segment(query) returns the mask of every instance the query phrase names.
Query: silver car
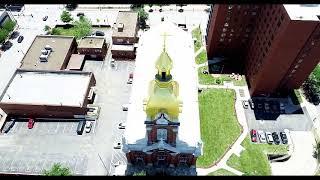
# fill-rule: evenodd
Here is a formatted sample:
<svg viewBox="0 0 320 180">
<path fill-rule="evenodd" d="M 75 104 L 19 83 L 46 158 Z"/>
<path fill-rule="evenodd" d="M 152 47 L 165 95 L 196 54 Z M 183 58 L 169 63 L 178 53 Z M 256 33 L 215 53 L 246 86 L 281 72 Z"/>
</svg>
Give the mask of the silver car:
<svg viewBox="0 0 320 180">
<path fill-rule="evenodd" d="M 260 130 L 257 131 L 257 132 L 259 139 L 261 143 L 266 143 L 267 141 L 266 142 L 266 137 L 264 131 Z"/>
<path fill-rule="evenodd" d="M 266 132 L 266 137 L 268 144 L 273 144 L 274 140 L 273 141 L 272 133 L 270 132 Z"/>
</svg>

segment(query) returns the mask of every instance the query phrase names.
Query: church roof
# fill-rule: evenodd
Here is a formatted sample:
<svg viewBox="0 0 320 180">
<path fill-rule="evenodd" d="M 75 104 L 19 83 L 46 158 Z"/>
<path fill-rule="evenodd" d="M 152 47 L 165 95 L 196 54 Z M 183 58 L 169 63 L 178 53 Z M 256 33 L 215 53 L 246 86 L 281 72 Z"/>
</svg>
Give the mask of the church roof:
<svg viewBox="0 0 320 180">
<path fill-rule="evenodd" d="M 162 52 L 157 60 L 156 64 L 156 68 L 160 71 L 167 71 L 172 69 L 172 60 L 168 54 L 165 50 L 164 48 L 163 52 Z"/>
</svg>

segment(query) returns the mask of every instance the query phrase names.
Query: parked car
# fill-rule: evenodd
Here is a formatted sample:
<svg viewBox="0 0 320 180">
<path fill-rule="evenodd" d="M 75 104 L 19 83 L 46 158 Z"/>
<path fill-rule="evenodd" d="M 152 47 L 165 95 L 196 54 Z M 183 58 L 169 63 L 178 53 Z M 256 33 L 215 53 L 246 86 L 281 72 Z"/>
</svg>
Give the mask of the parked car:
<svg viewBox="0 0 320 180">
<path fill-rule="evenodd" d="M 182 8 L 177 11 L 181 13 L 184 11 L 184 10 Z"/>
<path fill-rule="evenodd" d="M 87 121 L 85 125 L 85 132 L 88 133 L 91 131 L 93 123 L 92 121 Z"/>
<path fill-rule="evenodd" d="M 273 132 L 272 135 L 274 142 L 276 145 L 280 144 L 280 140 L 279 136 L 277 132 Z"/>
<path fill-rule="evenodd" d="M 24 37 L 25 36 L 19 36 L 17 42 L 20 43 L 23 41 Z"/>
<path fill-rule="evenodd" d="M 4 133 L 8 133 L 10 130 L 14 125 L 16 121 L 16 119 L 15 118 L 11 118 L 9 122 L 7 123 L 10 123 L 8 127 L 6 127 L 8 128 L 4 130 Z"/>
<path fill-rule="evenodd" d="M 263 107 L 262 103 L 257 103 L 258 110 L 262 110 L 263 108 Z"/>
<path fill-rule="evenodd" d="M 251 141 L 253 142 L 257 142 L 257 131 L 253 129 L 252 128 L 250 135 L 251 133 Z"/>
<path fill-rule="evenodd" d="M 126 123 L 122 123 L 124 122 L 120 123 L 119 122 L 118 128 L 121 129 L 125 129 L 126 125 Z"/>
<path fill-rule="evenodd" d="M 266 112 L 269 112 L 270 108 L 269 103 L 267 102 L 264 103 L 264 108 Z"/>
<path fill-rule="evenodd" d="M 4 51 L 9 50 L 12 46 L 13 45 L 12 42 L 8 41 L 6 41 L 3 45 L 2 43 L 1 50 Z"/>
<path fill-rule="evenodd" d="M 153 9 L 149 9 L 148 13 L 149 12 L 153 12 Z"/>
<path fill-rule="evenodd" d="M 162 12 L 163 11 L 161 7 L 159 10 L 159 12 Z"/>
<path fill-rule="evenodd" d="M 130 73 L 129 76 L 127 83 L 128 84 L 132 84 L 133 80 L 133 73 Z"/>
<path fill-rule="evenodd" d="M 31 129 L 35 126 L 34 125 L 35 122 L 33 118 L 29 118 L 28 121 L 28 125 L 27 125 L 29 129 Z"/>
<path fill-rule="evenodd" d="M 19 32 L 17 31 L 13 31 L 10 37 L 10 39 L 14 39 L 18 37 L 19 36 Z"/>
<path fill-rule="evenodd" d="M 82 135 L 86 122 L 85 120 L 80 120 L 77 127 L 77 133 L 78 135 Z"/>
<path fill-rule="evenodd" d="M 105 33 L 101 31 L 95 31 L 93 34 L 93 35 L 98 36 L 105 36 Z"/>
<path fill-rule="evenodd" d="M 287 144 L 288 142 L 287 136 L 285 132 L 280 132 L 280 137 L 283 144 Z"/>
<path fill-rule="evenodd" d="M 244 101 L 246 100 L 242 101 L 242 102 L 244 109 L 248 109 L 249 104 L 248 101 Z"/>
<path fill-rule="evenodd" d="M 266 132 L 266 137 L 268 144 L 273 144 L 274 140 L 273 141 L 272 133 L 270 132 Z"/>
<path fill-rule="evenodd" d="M 281 113 L 285 113 L 285 107 L 284 103 L 280 103 L 280 111 Z"/>
<path fill-rule="evenodd" d="M 259 139 L 261 143 L 266 143 L 266 137 L 264 131 L 260 130 L 259 130 L 257 132 Z"/>
<path fill-rule="evenodd" d="M 78 18 L 79 16 L 83 16 L 86 15 L 82 12 L 78 12 L 80 13 L 77 13 Z"/>
<path fill-rule="evenodd" d="M 115 148 L 113 149 L 121 149 L 122 145 L 121 142 L 115 142 L 113 147 Z"/>
<path fill-rule="evenodd" d="M 254 109 L 254 103 L 250 98 L 248 101 L 251 109 Z"/>
<path fill-rule="evenodd" d="M 43 21 L 46 21 L 48 18 L 48 16 L 44 16 L 46 17 L 43 17 Z"/>
</svg>

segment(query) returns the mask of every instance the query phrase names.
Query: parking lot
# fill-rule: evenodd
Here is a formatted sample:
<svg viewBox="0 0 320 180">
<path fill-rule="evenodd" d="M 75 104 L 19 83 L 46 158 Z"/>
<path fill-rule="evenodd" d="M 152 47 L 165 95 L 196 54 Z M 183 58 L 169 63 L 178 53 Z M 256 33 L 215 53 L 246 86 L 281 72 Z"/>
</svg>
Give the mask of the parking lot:
<svg viewBox="0 0 320 180">
<path fill-rule="evenodd" d="M 72 172 L 76 175 L 82 174 L 86 169 L 86 165 L 88 160 L 86 156 L 80 155 L 74 155 L 70 156 L 53 154 L 46 154 L 46 153 L 35 155 L 33 153 L 25 157 L 24 153 L 11 152 L 0 150 L 0 168 L 3 173 L 19 173 L 23 172 L 27 174 L 41 174 L 43 171 L 43 169 L 50 169 L 54 163 L 60 163 L 69 167 Z M 14 156 L 17 158 L 10 158 Z"/>
<path fill-rule="evenodd" d="M 268 131 L 282 131 L 283 129 L 287 129 L 295 131 L 306 131 L 311 130 L 312 126 L 312 120 L 305 113 L 303 109 L 299 106 L 294 105 L 287 99 L 273 99 L 261 99 L 254 101 L 254 110 L 249 106 L 245 109 L 245 113 L 249 129 L 252 129 Z M 266 108 L 265 102 L 268 102 L 267 109 Z M 279 102 L 281 102 L 281 106 Z"/>
<path fill-rule="evenodd" d="M 76 130 L 77 132 L 77 127 L 79 122 L 38 122 L 36 121 L 33 128 L 32 129 L 28 129 L 27 124 L 28 126 L 28 122 L 24 121 L 20 121 L 15 123 L 13 127 L 11 128 L 7 134 L 8 135 L 38 135 L 36 136 L 43 135 L 53 135 L 58 134 L 71 135 L 78 136 Z M 86 133 L 84 131 L 82 135 L 90 135 L 94 133 L 95 123 L 93 125 L 90 133 Z M 7 127 L 10 122 L 6 122 L 4 126 L 4 129 L 8 128 Z"/>
</svg>

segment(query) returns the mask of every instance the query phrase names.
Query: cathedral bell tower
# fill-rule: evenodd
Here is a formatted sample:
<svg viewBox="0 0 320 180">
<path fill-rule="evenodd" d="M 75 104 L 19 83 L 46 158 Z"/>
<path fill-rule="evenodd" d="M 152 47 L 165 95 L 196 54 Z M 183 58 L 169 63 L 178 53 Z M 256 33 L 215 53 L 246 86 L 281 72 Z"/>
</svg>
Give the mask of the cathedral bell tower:
<svg viewBox="0 0 320 180">
<path fill-rule="evenodd" d="M 174 81 L 171 72 L 173 65 L 172 59 L 171 59 L 166 50 L 166 34 L 164 34 L 163 49 L 161 53 L 156 62 L 155 67 L 157 71 L 155 79 L 150 82 L 149 87 L 149 94 L 148 98 L 144 100 L 144 109 L 147 115 L 147 120 L 145 121 L 147 132 L 148 140 L 148 144 L 160 143 L 164 143 L 175 147 L 179 124 L 179 115 L 182 110 L 182 102 L 178 99 L 179 93 L 179 86 L 178 82 Z"/>
</svg>

